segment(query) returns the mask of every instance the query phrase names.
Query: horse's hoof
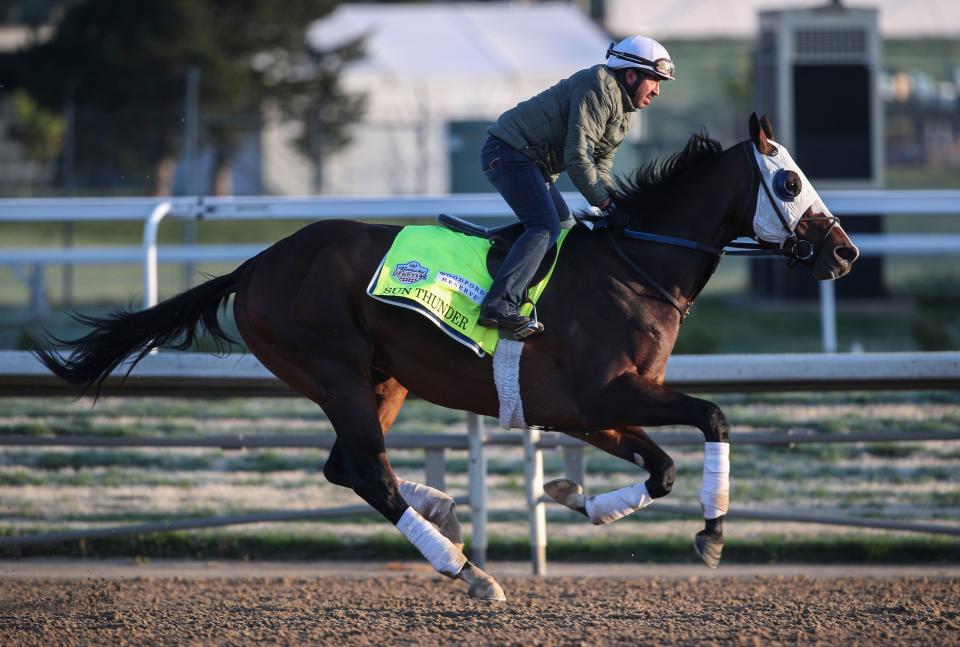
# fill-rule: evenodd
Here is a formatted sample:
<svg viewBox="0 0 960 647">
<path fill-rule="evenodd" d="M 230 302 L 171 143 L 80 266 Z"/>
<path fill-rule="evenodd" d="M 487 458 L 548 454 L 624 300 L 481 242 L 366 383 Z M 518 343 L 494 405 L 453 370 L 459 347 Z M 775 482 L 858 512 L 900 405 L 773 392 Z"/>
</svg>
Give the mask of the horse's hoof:
<svg viewBox="0 0 960 647">
<path fill-rule="evenodd" d="M 501 602 L 506 601 L 505 593 L 496 581 L 487 574 L 485 578 L 477 579 L 468 588 L 468 595 L 473 598 L 480 600 Z"/>
<path fill-rule="evenodd" d="M 546 493 L 557 502 L 572 510 L 576 511 L 586 516 L 587 514 L 585 506 L 586 498 L 583 493 L 583 489 L 581 485 L 568 479 L 557 479 L 546 483 L 543 488 Z"/>
<path fill-rule="evenodd" d="M 715 568 L 719 565 L 723 546 L 723 540 L 700 531 L 695 538 L 694 549 L 704 562 L 710 568 Z"/>
<path fill-rule="evenodd" d="M 459 577 L 468 583 L 468 595 L 474 599 L 490 601 L 505 601 L 506 597 L 502 589 L 495 579 L 474 565 L 468 562 L 462 570 Z"/>
</svg>

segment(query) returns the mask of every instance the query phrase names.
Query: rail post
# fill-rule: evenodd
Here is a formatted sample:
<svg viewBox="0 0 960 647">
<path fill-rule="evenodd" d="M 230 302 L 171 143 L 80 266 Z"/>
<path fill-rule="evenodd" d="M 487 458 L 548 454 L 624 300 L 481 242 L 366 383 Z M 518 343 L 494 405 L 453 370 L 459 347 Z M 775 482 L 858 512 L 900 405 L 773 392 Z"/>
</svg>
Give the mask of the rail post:
<svg viewBox="0 0 960 647">
<path fill-rule="evenodd" d="M 544 480 L 542 451 L 539 446 L 541 438 L 541 432 L 537 429 L 525 429 L 523 435 L 526 493 L 526 500 L 529 513 L 529 524 L 532 566 L 534 575 L 541 576 L 546 575 L 546 527 L 545 504 L 542 500 Z"/>
<path fill-rule="evenodd" d="M 144 223 L 143 236 L 142 240 L 144 257 L 143 264 L 144 287 L 143 302 L 144 310 L 157 304 L 158 298 L 157 240 L 159 226 L 164 217 L 169 214 L 172 209 L 172 202 L 166 201 L 156 205 Z"/>
<path fill-rule="evenodd" d="M 585 487 L 584 450 L 583 446 L 578 446 L 564 445 L 562 449 L 565 473 L 566 478 Z"/>
<path fill-rule="evenodd" d="M 482 417 L 475 413 L 469 412 L 467 416 L 468 440 L 468 460 L 469 500 L 472 530 L 471 537 L 471 556 L 473 563 L 482 568 L 485 567 L 488 541 L 487 534 L 486 482 L 487 472 L 487 463 L 484 448 L 485 436 Z"/>
<path fill-rule="evenodd" d="M 445 474 L 445 448 L 441 447 L 430 447 L 425 449 L 425 467 L 426 485 L 442 491 L 446 491 Z"/>
<path fill-rule="evenodd" d="M 829 353 L 833 353 L 837 351 L 837 333 L 835 292 L 833 281 L 819 281 L 819 293 L 821 324 L 822 348 L 823 352 Z"/>
</svg>

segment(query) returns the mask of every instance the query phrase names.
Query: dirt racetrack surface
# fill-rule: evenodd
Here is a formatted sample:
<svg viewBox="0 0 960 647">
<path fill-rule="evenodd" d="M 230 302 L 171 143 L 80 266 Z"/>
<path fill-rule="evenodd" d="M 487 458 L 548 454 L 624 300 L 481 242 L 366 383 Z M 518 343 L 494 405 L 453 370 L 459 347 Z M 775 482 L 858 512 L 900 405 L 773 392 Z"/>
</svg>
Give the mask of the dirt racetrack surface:
<svg viewBox="0 0 960 647">
<path fill-rule="evenodd" d="M 788 569 L 762 568 L 754 573 L 689 575 L 690 570 L 663 571 L 651 576 L 600 568 L 601 576 L 562 575 L 538 578 L 492 571 L 507 591 L 507 603 L 483 603 L 468 599 L 463 583 L 450 581 L 412 566 L 348 573 L 349 566 L 319 577 L 315 571 L 251 574 L 241 568 L 230 574 L 230 566 L 198 576 L 185 576 L 177 569 L 161 568 L 82 576 L 38 570 L 36 577 L 21 569 L 0 569 L 0 645 L 146 644 L 155 645 L 218 644 L 425 645 L 442 644 L 509 645 L 694 644 L 960 644 L 960 579 L 953 568 L 944 573 L 910 575 L 896 570 L 877 575 L 811 567 Z"/>
</svg>

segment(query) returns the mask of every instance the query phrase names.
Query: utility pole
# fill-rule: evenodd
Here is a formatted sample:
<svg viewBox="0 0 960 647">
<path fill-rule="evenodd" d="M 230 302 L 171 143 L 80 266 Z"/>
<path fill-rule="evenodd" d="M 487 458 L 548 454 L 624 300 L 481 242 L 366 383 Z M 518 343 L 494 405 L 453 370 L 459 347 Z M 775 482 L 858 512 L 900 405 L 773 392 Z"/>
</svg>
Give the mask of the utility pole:
<svg viewBox="0 0 960 647">
<path fill-rule="evenodd" d="M 77 188 L 75 164 L 76 156 L 76 108 L 73 89 L 76 84 L 71 84 L 63 109 L 64 126 L 62 160 L 63 191 L 64 197 L 75 197 Z M 73 266 L 70 262 L 63 264 L 62 273 L 62 302 L 64 306 L 69 307 L 73 306 Z M 62 243 L 64 248 L 69 248 L 73 246 L 75 234 L 73 221 L 63 222 L 62 231 Z"/>
<path fill-rule="evenodd" d="M 184 184 L 186 195 L 199 196 L 200 192 L 199 135 L 199 93 L 200 71 L 199 66 L 192 65 L 187 69 L 186 80 L 184 114 L 184 140 L 185 144 L 184 157 Z M 197 222 L 192 219 L 184 222 L 184 245 L 195 245 L 197 240 Z M 189 261 L 182 265 L 182 286 L 184 290 L 191 287 L 194 273 L 194 264 Z"/>
</svg>

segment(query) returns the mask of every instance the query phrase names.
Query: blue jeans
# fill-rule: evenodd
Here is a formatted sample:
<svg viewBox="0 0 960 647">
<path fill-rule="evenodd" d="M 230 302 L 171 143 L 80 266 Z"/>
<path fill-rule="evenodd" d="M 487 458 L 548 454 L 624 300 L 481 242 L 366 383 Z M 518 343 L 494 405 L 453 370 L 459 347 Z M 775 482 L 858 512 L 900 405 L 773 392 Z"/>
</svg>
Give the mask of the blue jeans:
<svg viewBox="0 0 960 647">
<path fill-rule="evenodd" d="M 534 161 L 498 138 L 489 135 L 481 151 L 481 162 L 483 173 L 515 213 L 524 227 L 524 231 L 512 246 L 482 304 L 483 311 L 504 314 L 516 313 L 521 303 L 524 291 L 532 279 L 545 254 L 556 241 L 562 228 L 571 228 L 574 223 L 572 213 L 554 184 L 547 181 Z"/>
</svg>

